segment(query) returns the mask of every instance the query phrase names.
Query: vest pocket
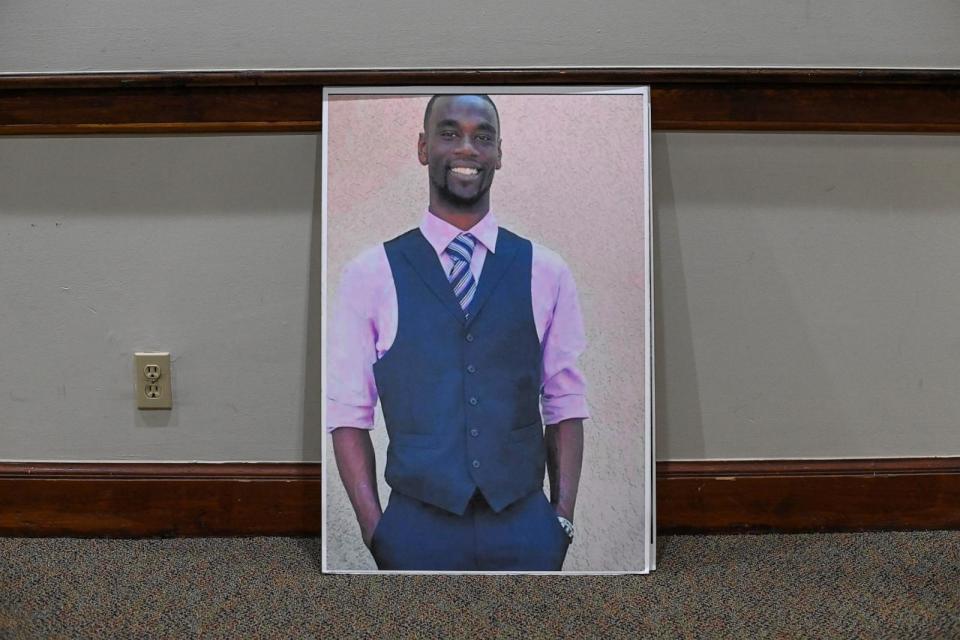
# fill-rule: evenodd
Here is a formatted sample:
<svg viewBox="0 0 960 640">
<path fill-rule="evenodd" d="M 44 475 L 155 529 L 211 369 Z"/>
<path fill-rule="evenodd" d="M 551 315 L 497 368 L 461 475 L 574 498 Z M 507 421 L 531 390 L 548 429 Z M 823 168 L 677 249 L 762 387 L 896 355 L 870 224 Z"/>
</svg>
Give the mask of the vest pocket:
<svg viewBox="0 0 960 640">
<path fill-rule="evenodd" d="M 534 436 L 538 435 L 542 436 L 542 428 L 541 421 L 538 420 L 532 424 L 510 431 L 508 436 L 510 441 L 521 441 L 533 438 Z"/>
</svg>

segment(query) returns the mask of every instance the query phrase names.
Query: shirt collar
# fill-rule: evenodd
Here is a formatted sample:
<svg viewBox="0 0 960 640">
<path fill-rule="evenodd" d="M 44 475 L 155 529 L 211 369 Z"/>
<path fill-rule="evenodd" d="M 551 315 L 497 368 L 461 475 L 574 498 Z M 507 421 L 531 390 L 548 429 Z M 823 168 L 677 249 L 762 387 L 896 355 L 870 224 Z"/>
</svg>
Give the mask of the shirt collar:
<svg viewBox="0 0 960 640">
<path fill-rule="evenodd" d="M 422 233 L 434 249 L 438 256 L 442 255 L 451 241 L 464 231 L 444 221 L 427 210 L 419 227 Z M 493 212 L 489 212 L 467 232 L 474 236 L 489 252 L 494 253 L 498 234 L 498 225 Z"/>
</svg>

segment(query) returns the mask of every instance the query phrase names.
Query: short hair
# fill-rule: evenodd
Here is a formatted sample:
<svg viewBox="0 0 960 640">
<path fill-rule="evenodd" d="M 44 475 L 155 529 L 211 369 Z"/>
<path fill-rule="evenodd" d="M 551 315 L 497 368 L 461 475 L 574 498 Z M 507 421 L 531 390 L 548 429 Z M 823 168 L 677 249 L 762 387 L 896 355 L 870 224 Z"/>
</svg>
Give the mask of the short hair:
<svg viewBox="0 0 960 640">
<path fill-rule="evenodd" d="M 436 100 L 442 97 L 447 97 L 463 95 L 467 95 L 479 98 L 487 102 L 493 107 L 497 120 L 497 129 L 499 133 L 500 123 L 499 113 L 496 105 L 489 95 L 485 94 L 436 94 L 431 97 L 426 106 L 424 114 L 423 123 L 424 132 L 427 132 L 429 118 Z"/>
</svg>

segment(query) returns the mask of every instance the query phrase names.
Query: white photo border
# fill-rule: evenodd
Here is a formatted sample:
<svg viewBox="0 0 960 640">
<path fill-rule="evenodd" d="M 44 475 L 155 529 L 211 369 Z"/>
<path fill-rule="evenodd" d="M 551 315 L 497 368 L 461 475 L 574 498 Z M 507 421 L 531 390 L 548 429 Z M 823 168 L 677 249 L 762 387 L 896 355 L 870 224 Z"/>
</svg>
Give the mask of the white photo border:
<svg viewBox="0 0 960 640">
<path fill-rule="evenodd" d="M 323 87 L 321 146 L 321 298 L 321 353 L 324 360 L 327 352 L 328 267 L 328 144 L 329 100 L 331 96 L 353 95 L 364 96 L 388 95 L 397 96 L 408 95 L 412 96 L 444 94 L 587 95 L 620 94 L 641 96 L 645 120 L 644 153 L 644 211 L 646 238 L 645 247 L 647 284 L 644 299 L 644 348 L 647 355 L 645 361 L 644 476 L 645 498 L 644 502 L 645 552 L 644 569 L 631 571 L 569 571 L 553 572 L 531 571 L 418 571 L 329 569 L 327 559 L 328 456 L 327 417 L 327 366 L 321 365 L 321 428 L 324 432 L 321 445 L 322 474 L 321 519 L 322 572 L 329 574 L 368 575 L 601 575 L 645 575 L 656 569 L 656 510 L 655 435 L 655 403 L 653 313 L 653 220 L 651 185 L 651 132 L 650 87 L 570 85 L 536 86 L 464 85 L 443 85 L 439 86 L 352 86 Z"/>
</svg>

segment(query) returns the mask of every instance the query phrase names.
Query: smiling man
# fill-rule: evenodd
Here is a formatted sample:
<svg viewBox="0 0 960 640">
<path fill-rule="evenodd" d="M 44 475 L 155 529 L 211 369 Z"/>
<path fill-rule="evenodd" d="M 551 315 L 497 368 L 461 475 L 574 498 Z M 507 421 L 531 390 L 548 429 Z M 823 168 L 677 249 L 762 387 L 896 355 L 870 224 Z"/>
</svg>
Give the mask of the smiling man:
<svg viewBox="0 0 960 640">
<path fill-rule="evenodd" d="M 344 268 L 330 331 L 327 429 L 331 432 L 339 473 L 357 517 L 362 538 L 381 570 L 442 571 L 560 571 L 574 533 L 573 521 L 583 453 L 583 419 L 588 417 L 584 380 L 576 362 L 586 343 L 574 281 L 568 267 L 558 255 L 499 226 L 490 206 L 490 189 L 502 159 L 499 113 L 487 95 L 438 95 L 429 100 L 417 146 L 418 159 L 428 172 L 429 203 L 419 227 L 362 253 Z M 382 511 L 377 488 L 375 456 L 370 435 L 376 402 L 380 401 L 389 439 L 385 477 L 392 490 L 386 511 Z M 550 500 L 543 493 L 545 470 L 550 481 Z"/>
</svg>

